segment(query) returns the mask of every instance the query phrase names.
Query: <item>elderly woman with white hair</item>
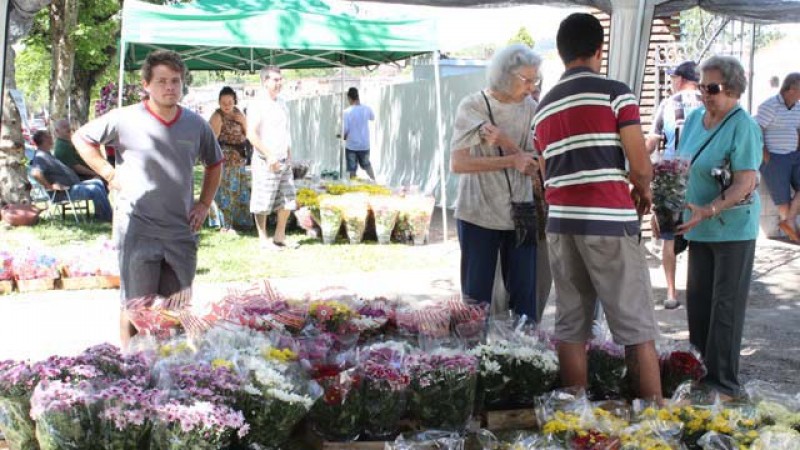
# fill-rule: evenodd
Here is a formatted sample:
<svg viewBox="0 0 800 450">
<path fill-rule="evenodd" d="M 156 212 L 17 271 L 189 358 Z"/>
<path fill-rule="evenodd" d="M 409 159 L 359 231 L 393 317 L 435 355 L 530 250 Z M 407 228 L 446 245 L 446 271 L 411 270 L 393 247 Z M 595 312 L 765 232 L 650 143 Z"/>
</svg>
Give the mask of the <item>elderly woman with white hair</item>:
<svg viewBox="0 0 800 450">
<path fill-rule="evenodd" d="M 702 383 L 725 398 L 739 396 L 741 389 L 739 378 L 739 359 L 745 314 L 759 226 L 760 200 L 756 189 L 758 171 L 762 161 L 762 136 L 758 123 L 737 104 L 747 84 L 744 68 L 734 57 L 713 56 L 701 64 L 701 81 L 698 87 L 702 95 L 703 106 L 693 111 L 686 119 L 677 154 L 691 160 L 686 199 L 689 209 L 684 214 L 684 223 L 678 230 L 688 241 L 687 316 L 691 343 L 702 353 L 708 371 Z"/>
<path fill-rule="evenodd" d="M 497 262 L 500 257 L 504 284 L 509 294 L 510 307 L 518 314 L 536 319 L 536 242 L 518 245 L 512 213 L 512 203 L 532 202 L 534 197 L 532 177 L 539 168 L 533 150 L 531 136 L 531 124 L 537 105 L 531 96 L 538 80 L 541 58 L 528 47 L 521 45 L 512 45 L 496 52 L 488 68 L 486 88 L 463 99 L 458 107 L 451 144 L 451 170 L 460 175 L 455 215 L 461 252 L 461 290 L 464 298 L 479 303 L 491 303 Z"/>
</svg>

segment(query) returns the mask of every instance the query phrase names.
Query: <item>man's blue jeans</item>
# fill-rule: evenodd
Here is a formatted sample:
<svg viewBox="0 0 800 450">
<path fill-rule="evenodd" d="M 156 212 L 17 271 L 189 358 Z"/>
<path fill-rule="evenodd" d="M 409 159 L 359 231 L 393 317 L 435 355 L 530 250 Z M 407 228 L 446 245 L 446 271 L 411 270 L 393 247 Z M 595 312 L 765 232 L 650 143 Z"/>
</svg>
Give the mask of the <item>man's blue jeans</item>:
<svg viewBox="0 0 800 450">
<path fill-rule="evenodd" d="M 108 194 L 101 180 L 95 179 L 91 179 L 71 186 L 69 190 L 70 197 L 73 201 L 82 200 L 90 200 L 93 202 L 95 211 L 95 220 L 103 222 L 111 222 L 113 212 L 108 198 Z M 56 200 L 65 200 L 65 196 L 56 195 Z"/>
</svg>

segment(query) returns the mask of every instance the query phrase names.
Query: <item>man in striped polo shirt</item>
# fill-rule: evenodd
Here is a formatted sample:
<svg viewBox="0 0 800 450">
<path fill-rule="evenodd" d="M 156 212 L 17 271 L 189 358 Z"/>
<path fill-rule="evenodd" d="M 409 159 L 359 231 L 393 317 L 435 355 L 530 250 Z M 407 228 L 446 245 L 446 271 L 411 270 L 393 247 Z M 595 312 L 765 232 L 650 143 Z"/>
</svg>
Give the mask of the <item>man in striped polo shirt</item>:
<svg viewBox="0 0 800 450">
<path fill-rule="evenodd" d="M 591 337 L 591 326 L 597 299 L 601 300 L 615 343 L 625 346 L 628 372 L 640 397 L 661 399 L 660 375 L 654 341 L 658 334 L 654 313 L 649 273 L 640 239 L 640 216 L 649 210 L 652 197 L 650 186 L 652 170 L 641 127 L 637 100 L 626 85 L 599 75 L 602 59 L 603 29 L 598 19 L 589 14 L 577 13 L 569 16 L 561 23 L 557 36 L 558 51 L 567 69 L 561 79 L 543 99 L 534 119 L 534 137 L 536 149 L 544 156 L 546 199 L 550 208 L 547 230 L 550 259 L 557 297 L 556 328 L 562 383 L 566 386 L 587 387 L 587 360 L 585 344 Z"/>
<path fill-rule="evenodd" d="M 759 107 L 755 118 L 763 131 L 765 145 L 762 172 L 774 204 L 777 206 L 780 218 L 779 228 L 793 241 L 800 242 L 796 226 L 796 220 L 800 207 L 800 196 L 795 194 L 800 188 L 800 152 L 798 152 L 798 138 L 800 131 L 800 73 L 790 73 L 784 80 L 779 93 L 763 102 Z"/>
</svg>

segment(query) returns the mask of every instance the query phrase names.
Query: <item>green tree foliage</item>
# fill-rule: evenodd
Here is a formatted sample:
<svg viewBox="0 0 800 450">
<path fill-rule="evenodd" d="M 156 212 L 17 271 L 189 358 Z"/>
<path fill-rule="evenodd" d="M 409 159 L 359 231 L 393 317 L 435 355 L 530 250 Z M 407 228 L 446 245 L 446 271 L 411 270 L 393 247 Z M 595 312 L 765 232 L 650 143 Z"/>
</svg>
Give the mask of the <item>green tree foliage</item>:
<svg viewBox="0 0 800 450">
<path fill-rule="evenodd" d="M 688 53 L 687 58 L 701 59 L 709 56 L 709 50 L 713 53 L 714 45 L 722 48 L 739 49 L 744 40 L 745 46 L 749 45 L 752 28 L 751 24 L 745 24 L 743 28 L 738 21 L 734 27 L 725 17 L 711 14 L 699 8 L 695 8 L 681 12 L 680 18 L 681 38 L 685 45 Z M 783 37 L 782 33 L 770 26 L 759 26 L 755 43 L 755 49 L 757 50 L 768 45 L 772 42 Z M 713 39 L 715 44 L 708 45 Z"/>
<path fill-rule="evenodd" d="M 526 27 L 522 26 L 512 38 L 508 42 L 509 45 L 514 44 L 523 44 L 529 47 L 533 48 L 535 45 L 535 41 L 529 32 Z"/>
<path fill-rule="evenodd" d="M 16 65 L 16 79 L 17 87 L 24 95 L 29 112 L 39 111 L 47 107 L 49 100 L 49 85 L 51 61 L 51 54 L 42 46 L 28 44 L 17 55 L 15 63 Z"/>
</svg>

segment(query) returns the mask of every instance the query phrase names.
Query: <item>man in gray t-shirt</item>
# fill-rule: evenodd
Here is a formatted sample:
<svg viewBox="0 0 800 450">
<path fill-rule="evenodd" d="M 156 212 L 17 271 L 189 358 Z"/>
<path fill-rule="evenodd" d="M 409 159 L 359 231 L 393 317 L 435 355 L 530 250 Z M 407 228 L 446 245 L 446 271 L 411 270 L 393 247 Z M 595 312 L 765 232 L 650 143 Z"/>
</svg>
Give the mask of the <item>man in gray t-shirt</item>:
<svg viewBox="0 0 800 450">
<path fill-rule="evenodd" d="M 220 181 L 223 157 L 210 126 L 201 117 L 178 104 L 183 90 L 185 67 L 178 54 L 168 51 L 157 51 L 149 54 L 142 68 L 143 85 L 149 98 L 138 104 L 115 110 L 85 125 L 73 137 L 73 143 L 89 166 L 107 180 L 112 188 L 117 190 L 114 232 L 119 252 L 123 309 L 121 316 L 121 339 L 124 347 L 135 332 L 124 307 L 134 304 L 137 299 L 156 294 L 181 299 L 171 302 L 173 306 L 188 298 L 196 268 L 197 245 L 194 236 L 206 218 Z M 199 159 L 206 167 L 199 200 L 194 202 L 193 169 Z M 100 150 L 100 145 L 112 145 L 116 150 L 116 169 L 108 163 Z"/>
</svg>

